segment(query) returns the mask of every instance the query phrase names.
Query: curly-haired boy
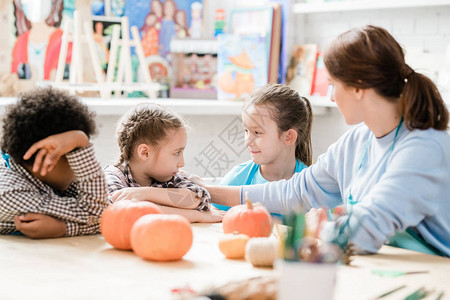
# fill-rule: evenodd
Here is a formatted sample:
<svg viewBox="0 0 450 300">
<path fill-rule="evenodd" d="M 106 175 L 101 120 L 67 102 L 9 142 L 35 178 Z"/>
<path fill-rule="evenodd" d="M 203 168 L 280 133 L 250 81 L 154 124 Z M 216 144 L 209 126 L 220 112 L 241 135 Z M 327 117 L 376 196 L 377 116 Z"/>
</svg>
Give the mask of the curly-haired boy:
<svg viewBox="0 0 450 300">
<path fill-rule="evenodd" d="M 4 163 L 0 163 L 0 234 L 20 232 L 32 238 L 52 238 L 56 237 L 95 234 L 99 232 L 99 218 L 108 204 L 105 178 L 100 165 L 95 158 L 94 150 L 88 139 L 95 131 L 94 115 L 76 97 L 52 88 L 43 88 L 20 95 L 17 102 L 9 107 L 3 119 L 1 146 Z"/>
</svg>

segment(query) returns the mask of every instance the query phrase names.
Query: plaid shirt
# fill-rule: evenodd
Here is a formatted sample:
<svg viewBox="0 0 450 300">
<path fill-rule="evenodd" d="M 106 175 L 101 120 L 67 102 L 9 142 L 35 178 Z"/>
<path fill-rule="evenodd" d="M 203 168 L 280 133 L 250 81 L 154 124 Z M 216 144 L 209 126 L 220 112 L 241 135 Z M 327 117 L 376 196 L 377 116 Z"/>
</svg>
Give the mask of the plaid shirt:
<svg viewBox="0 0 450 300">
<path fill-rule="evenodd" d="M 167 188 L 184 188 L 193 191 L 196 197 L 201 199 L 201 202 L 196 209 L 200 211 L 207 211 L 210 209 L 211 201 L 211 197 L 208 191 L 204 188 L 190 181 L 178 173 L 169 181 L 165 182 L 159 182 L 154 180 L 150 187 Z M 120 167 L 120 168 L 110 165 L 104 169 L 109 192 L 111 193 L 127 187 L 138 187 L 140 186 L 133 178 L 128 164 L 127 164 Z"/>
<path fill-rule="evenodd" d="M 76 178 L 66 191 L 57 191 L 33 176 L 22 166 L 18 164 L 11 158 L 10 163 L 11 169 L 7 168 L 6 163 L 0 163 L 0 234 L 6 234 L 16 231 L 14 223 L 14 216 L 29 213 L 36 213 L 48 215 L 64 221 L 67 227 L 66 236 L 86 235 L 99 233 L 99 220 L 102 213 L 109 203 L 105 178 L 100 165 L 96 160 L 92 143 L 89 146 L 67 153 L 66 157 L 74 173 Z"/>
</svg>

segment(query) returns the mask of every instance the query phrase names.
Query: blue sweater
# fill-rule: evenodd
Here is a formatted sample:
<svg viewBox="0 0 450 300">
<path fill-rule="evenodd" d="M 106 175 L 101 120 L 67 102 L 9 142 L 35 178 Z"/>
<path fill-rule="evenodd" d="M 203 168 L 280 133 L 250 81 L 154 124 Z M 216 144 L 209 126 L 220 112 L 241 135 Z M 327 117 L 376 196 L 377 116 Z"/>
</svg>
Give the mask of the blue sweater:
<svg viewBox="0 0 450 300">
<path fill-rule="evenodd" d="M 357 203 L 351 207 L 353 211 L 348 230 L 357 230 L 352 240 L 359 250 L 366 252 L 375 252 L 394 235 L 409 228 L 419 235 L 423 240 L 446 256 L 450 256 L 450 136 L 448 132 L 431 129 L 410 131 L 403 124 L 400 128 L 395 146 L 391 152 L 395 130 L 381 138 L 372 138 L 360 170 L 356 172 L 371 134 L 366 124 L 360 124 L 348 132 L 329 148 L 327 152 L 319 157 L 316 164 L 294 175 L 291 179 L 250 186 L 242 186 L 241 191 L 241 203 L 244 195 L 248 190 L 250 199 L 258 199 L 269 211 L 277 213 L 287 213 L 300 205 L 305 209 L 322 207 L 331 208 L 343 204 L 349 208 L 347 200 L 350 185 L 353 198 Z"/>
</svg>

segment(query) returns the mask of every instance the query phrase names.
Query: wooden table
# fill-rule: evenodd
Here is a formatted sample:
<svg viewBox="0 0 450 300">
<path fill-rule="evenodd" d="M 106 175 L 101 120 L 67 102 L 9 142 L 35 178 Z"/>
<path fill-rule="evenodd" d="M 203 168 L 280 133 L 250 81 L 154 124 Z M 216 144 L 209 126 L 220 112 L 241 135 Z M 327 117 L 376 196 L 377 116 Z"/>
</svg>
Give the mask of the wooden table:
<svg viewBox="0 0 450 300">
<path fill-rule="evenodd" d="M 0 236 L 0 299 L 173 299 L 172 289 L 188 286 L 197 291 L 232 281 L 243 280 L 253 277 L 276 274 L 276 270 L 265 268 L 255 268 L 249 263 L 242 260 L 226 260 L 218 249 L 217 244 L 222 231 L 221 224 L 193 224 L 194 242 L 192 248 L 180 262 L 157 263 L 143 260 L 130 251 L 114 250 L 100 235 L 46 240 L 32 240 L 23 236 Z M 367 256 L 356 256 L 351 266 L 339 266 L 334 300 L 369 299 L 402 284 L 408 285 L 403 290 L 383 299 L 400 299 L 420 287 L 435 288 L 440 291 L 445 289 L 445 296 L 441 299 L 450 299 L 450 259 L 384 246 L 378 254 Z M 426 274 L 407 275 L 394 278 L 381 277 L 370 273 L 375 269 L 388 269 L 408 271 L 430 271 Z M 436 293 L 429 299 L 435 299 Z"/>
</svg>

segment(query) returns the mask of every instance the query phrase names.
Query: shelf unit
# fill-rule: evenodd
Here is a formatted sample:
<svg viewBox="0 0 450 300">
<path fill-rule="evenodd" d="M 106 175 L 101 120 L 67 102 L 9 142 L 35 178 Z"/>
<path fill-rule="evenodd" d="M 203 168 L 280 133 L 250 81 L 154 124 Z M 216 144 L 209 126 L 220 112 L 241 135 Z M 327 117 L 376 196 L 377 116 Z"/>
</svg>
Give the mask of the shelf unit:
<svg viewBox="0 0 450 300">
<path fill-rule="evenodd" d="M 322 13 L 331 13 L 357 11 L 364 11 L 390 9 L 397 9 L 402 8 L 406 9 L 411 8 L 420 8 L 446 6 L 450 6 L 450 0 L 380 0 L 376 1 L 372 0 L 313 0 L 309 2 L 300 2 L 293 4 L 292 13 L 305 20 L 305 16 L 309 14 Z M 329 99 L 325 97 L 309 96 L 308 98 L 313 106 L 320 107 L 337 107 L 337 105 Z M 450 106 L 450 99 L 443 99 L 449 108 Z"/>
<path fill-rule="evenodd" d="M 352 11 L 359 10 L 368 10 L 384 9 L 405 8 L 424 7 L 437 6 L 446 6 L 450 5 L 450 0 L 381 0 L 377 1 L 361 0 L 355 0 L 353 1 L 347 1 L 313 2 L 297 3 L 293 5 L 293 12 L 296 14 L 303 14 L 327 12 Z"/>
<path fill-rule="evenodd" d="M 243 102 L 224 101 L 214 100 L 175 99 L 170 98 L 166 99 L 132 98 L 111 98 L 107 99 L 97 98 L 81 98 L 83 103 L 87 105 L 98 115 L 121 115 L 136 105 L 142 103 L 154 103 L 162 105 L 171 109 L 183 115 L 221 115 L 240 116 L 243 105 Z M 309 96 L 308 99 L 314 107 L 336 107 L 336 104 L 325 97 Z M 5 113 L 5 108 L 9 105 L 15 103 L 16 98 L 8 97 L 0 98 L 0 116 Z"/>
</svg>

